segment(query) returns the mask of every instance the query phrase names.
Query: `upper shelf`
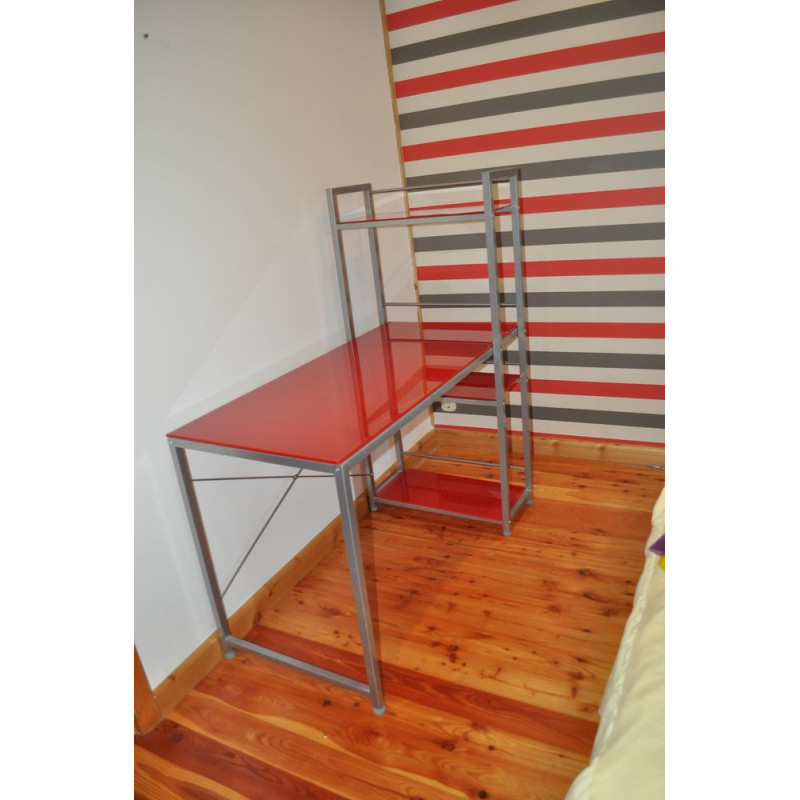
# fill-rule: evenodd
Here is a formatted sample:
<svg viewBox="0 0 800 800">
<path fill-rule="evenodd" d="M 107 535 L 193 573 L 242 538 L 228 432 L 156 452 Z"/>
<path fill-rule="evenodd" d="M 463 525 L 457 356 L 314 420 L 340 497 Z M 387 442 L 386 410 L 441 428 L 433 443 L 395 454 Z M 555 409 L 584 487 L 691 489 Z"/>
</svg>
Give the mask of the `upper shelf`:
<svg viewBox="0 0 800 800">
<path fill-rule="evenodd" d="M 336 221 L 337 228 L 346 229 L 412 225 L 457 222 L 483 222 L 485 218 L 482 202 L 469 202 L 467 203 L 412 207 L 406 211 L 394 210 L 382 212 L 369 216 L 362 215 Z M 493 203 L 492 213 L 496 215 L 511 214 L 512 207 L 506 200 Z"/>
<path fill-rule="evenodd" d="M 455 386 L 450 389 L 442 399 L 442 401 L 450 400 L 483 404 L 495 402 L 495 375 L 488 373 L 479 373 L 475 372 L 466 377 Z M 504 392 L 519 391 L 519 381 L 521 377 L 517 374 L 510 373 L 502 375 Z"/>
<path fill-rule="evenodd" d="M 472 181 L 374 189 L 371 184 L 358 184 L 327 189 L 332 226 L 336 230 L 357 229 L 457 222 L 486 222 L 487 217 L 511 214 L 517 210 L 513 199 L 516 195 L 515 171 L 500 170 L 484 174 L 481 181 Z M 340 207 L 340 199 L 350 197 L 345 201 Z"/>
</svg>

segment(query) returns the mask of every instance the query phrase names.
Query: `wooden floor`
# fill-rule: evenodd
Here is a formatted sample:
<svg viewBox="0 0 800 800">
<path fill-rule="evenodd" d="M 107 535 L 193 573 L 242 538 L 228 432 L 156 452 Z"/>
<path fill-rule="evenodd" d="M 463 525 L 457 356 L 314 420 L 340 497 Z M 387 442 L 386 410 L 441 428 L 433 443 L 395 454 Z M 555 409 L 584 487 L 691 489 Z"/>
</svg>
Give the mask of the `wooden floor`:
<svg viewBox="0 0 800 800">
<path fill-rule="evenodd" d="M 633 599 L 654 503 L 664 483 L 664 471 L 650 467 L 537 456 L 534 477 L 536 500 L 518 518 L 511 537 L 502 537 L 499 527 L 432 514 L 385 508 L 362 520 L 362 545 L 386 696 L 386 714 L 375 716 L 367 699 L 244 653 L 218 665 L 152 732 L 135 740 L 135 797 L 141 800 L 199 799 L 338 798 L 346 800 L 488 798 L 493 800 L 560 799 L 588 759 L 598 720 L 597 709 Z M 247 638 L 365 681 L 344 549 L 340 544 Z M 444 435 L 436 446 L 440 455 L 456 454 L 455 437 Z M 472 458 L 487 454 L 461 448 L 457 452 Z"/>
</svg>

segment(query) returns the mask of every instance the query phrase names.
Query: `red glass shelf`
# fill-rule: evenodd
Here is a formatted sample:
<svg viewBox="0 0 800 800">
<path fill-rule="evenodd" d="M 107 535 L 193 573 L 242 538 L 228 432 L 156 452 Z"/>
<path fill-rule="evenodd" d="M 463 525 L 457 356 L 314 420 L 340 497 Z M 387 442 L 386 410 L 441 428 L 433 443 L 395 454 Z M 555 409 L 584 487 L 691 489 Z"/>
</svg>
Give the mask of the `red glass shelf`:
<svg viewBox="0 0 800 800">
<path fill-rule="evenodd" d="M 472 328 L 467 327 L 460 323 L 455 323 L 453 327 L 448 327 L 442 323 L 436 323 L 435 327 L 428 323 L 424 323 L 421 327 L 417 323 L 399 322 L 388 322 L 385 327 L 391 339 L 398 341 L 408 338 L 417 341 L 421 339 L 426 341 L 477 342 L 492 343 L 492 332 L 490 327 Z M 502 322 L 500 326 L 503 337 L 516 330 L 516 323 L 510 323 Z"/>
<path fill-rule="evenodd" d="M 376 493 L 377 500 L 392 503 L 427 508 L 433 510 L 502 522 L 501 492 L 499 483 L 467 477 L 407 468 Z M 509 489 L 511 508 L 523 493 L 523 487 L 511 485 Z"/>
<path fill-rule="evenodd" d="M 426 220 L 445 220 L 463 218 L 468 218 L 464 221 L 484 221 L 483 201 L 415 207 L 404 211 L 396 210 L 376 213 L 371 216 L 360 215 L 347 219 L 338 219 L 337 224 L 344 227 L 375 226 L 388 223 L 409 224 Z M 493 202 L 493 214 L 510 214 L 510 206 L 508 200 Z"/>
<path fill-rule="evenodd" d="M 487 373 L 472 373 L 447 392 L 446 398 L 456 400 L 461 399 L 466 400 L 485 401 L 493 403 L 495 399 L 495 378 L 493 374 Z M 519 384 L 519 375 L 509 374 L 503 376 L 504 390 L 507 392 L 516 390 Z"/>
<path fill-rule="evenodd" d="M 422 215 L 426 215 L 432 212 L 442 214 L 483 213 L 484 204 L 482 199 L 474 201 L 467 201 L 447 204 L 443 203 L 428 205 L 409 206 L 409 213 L 412 217 Z M 493 200 L 492 207 L 494 212 L 509 210 L 509 201 L 497 199 Z"/>
<path fill-rule="evenodd" d="M 171 439 L 280 456 L 299 461 L 341 464 L 434 395 L 455 376 L 486 361 L 492 351 L 490 331 L 426 329 L 414 321 L 382 325 L 169 433 Z"/>
</svg>

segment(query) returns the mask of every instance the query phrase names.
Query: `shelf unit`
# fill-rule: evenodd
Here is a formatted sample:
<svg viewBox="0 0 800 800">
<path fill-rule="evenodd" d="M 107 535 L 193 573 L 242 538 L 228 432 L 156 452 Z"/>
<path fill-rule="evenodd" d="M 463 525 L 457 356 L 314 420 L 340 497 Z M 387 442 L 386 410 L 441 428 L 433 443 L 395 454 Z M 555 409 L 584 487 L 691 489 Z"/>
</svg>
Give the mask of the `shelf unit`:
<svg viewBox="0 0 800 800">
<path fill-rule="evenodd" d="M 166 434 L 211 608 L 226 657 L 239 649 L 344 687 L 369 698 L 376 715 L 386 709 L 362 555 L 352 482 L 355 469 L 367 463 L 367 490 L 371 508 L 386 504 L 431 510 L 501 524 L 504 534 L 510 534 L 512 520 L 523 504 L 532 502 L 532 465 L 518 181 L 516 172 L 484 172 L 480 184 L 451 184 L 436 188 L 478 188 L 480 200 L 466 209 L 449 207 L 378 217 L 373 210 L 374 191 L 368 184 L 328 190 L 331 226 L 347 341 L 338 347 Z M 289 484 L 234 572 L 235 577 L 295 482 L 306 477 L 330 477 L 335 483 L 346 553 L 364 659 L 366 681 L 358 680 L 232 634 L 224 598 L 227 588 L 221 586 L 187 452 L 208 452 L 290 468 Z M 377 232 L 383 226 L 465 221 L 480 222 L 485 232 L 491 321 L 487 329 L 388 320 L 387 311 L 397 304 L 384 298 Z M 406 467 L 407 460 L 421 455 L 404 452 L 400 431 L 423 412 L 446 399 L 493 404 L 497 413 L 498 462 L 468 462 L 496 467 L 500 478 L 493 482 Z M 360 229 L 367 230 L 379 325 L 355 335 L 342 234 Z M 510 218 L 514 258 L 516 320 L 505 321 L 497 268 L 499 219 Z M 507 447 L 508 415 L 504 397 L 517 381 L 521 399 L 524 465 L 510 466 Z M 398 470 L 386 481 L 375 487 L 372 455 L 376 449 L 394 442 Z M 343 219 L 338 202 L 346 194 L 362 195 L 364 206 L 360 217 Z M 516 340 L 518 348 L 518 375 L 509 372 L 503 356 Z M 509 480 L 513 468 L 524 472 L 523 486 Z M 493 362 L 494 376 L 478 371 Z M 407 195 L 423 188 L 391 190 Z M 507 198 L 496 197 L 501 186 L 506 186 Z M 426 304 L 416 303 L 421 313 Z"/>
<path fill-rule="evenodd" d="M 498 437 L 497 462 L 469 462 L 497 469 L 498 483 L 465 477 L 442 475 L 408 466 L 409 459 L 436 459 L 440 457 L 405 451 L 399 430 L 394 435 L 396 470 L 383 484 L 375 486 L 371 456 L 367 458 L 368 494 L 372 510 L 383 504 L 433 511 L 500 524 L 505 535 L 511 534 L 511 522 L 522 506 L 533 502 L 530 405 L 518 170 L 484 171 L 480 181 L 449 183 L 375 190 L 370 183 L 328 189 L 327 198 L 342 312 L 347 340 L 353 341 L 355 332 L 344 234 L 361 229 L 367 233 L 378 326 L 392 325 L 388 320 L 393 307 L 415 307 L 425 335 L 434 336 L 443 341 L 460 341 L 476 333 L 458 324 L 449 329 L 446 324 L 426 325 L 424 310 L 434 308 L 488 308 L 490 319 L 491 351 L 476 369 L 492 363 L 493 374 L 475 370 L 432 402 L 494 406 Z M 378 236 L 379 228 L 472 222 L 481 224 L 485 241 L 489 305 L 429 303 L 419 299 L 399 302 L 386 298 L 382 272 Z M 498 240 L 502 219 L 510 222 L 514 272 L 513 302 L 504 302 L 498 272 Z M 523 458 L 522 466 L 511 466 L 508 451 L 509 414 L 506 396 L 511 391 L 519 391 Z M 380 199 L 391 194 L 402 198 L 403 212 L 375 212 Z M 431 196 L 441 195 L 443 201 L 413 209 L 411 199 L 416 192 Z M 516 342 L 516 372 L 510 372 L 509 347 Z M 525 484 L 520 488 L 510 478 L 513 470 L 522 470 Z M 342 212 L 340 200 L 350 197 L 350 210 Z M 454 190 L 460 198 L 457 203 L 444 202 Z M 514 310 L 515 321 L 505 321 L 506 309 Z M 360 199 L 360 206 L 353 212 L 353 196 Z"/>
</svg>

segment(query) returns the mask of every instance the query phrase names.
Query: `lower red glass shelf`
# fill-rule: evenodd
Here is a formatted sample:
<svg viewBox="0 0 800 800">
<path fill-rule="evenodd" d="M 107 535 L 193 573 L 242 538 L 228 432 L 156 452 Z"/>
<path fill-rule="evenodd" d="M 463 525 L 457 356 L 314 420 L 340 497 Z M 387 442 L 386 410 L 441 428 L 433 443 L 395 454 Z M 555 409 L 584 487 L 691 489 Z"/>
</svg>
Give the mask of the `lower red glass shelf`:
<svg viewBox="0 0 800 800">
<path fill-rule="evenodd" d="M 501 490 L 499 483 L 467 477 L 413 469 L 407 469 L 400 473 L 376 493 L 377 501 L 427 508 L 442 512 L 502 522 Z M 523 487 L 510 485 L 510 507 L 517 501 L 524 491 Z"/>
<path fill-rule="evenodd" d="M 489 373 L 472 373 L 450 390 L 443 399 L 460 399 L 490 402 L 495 402 L 495 376 Z M 509 374 L 503 376 L 504 388 L 506 392 L 518 390 L 519 380 L 519 375 Z"/>
</svg>

